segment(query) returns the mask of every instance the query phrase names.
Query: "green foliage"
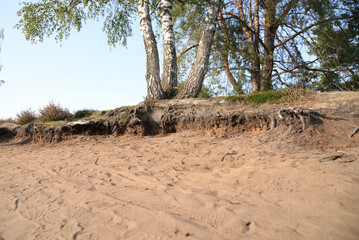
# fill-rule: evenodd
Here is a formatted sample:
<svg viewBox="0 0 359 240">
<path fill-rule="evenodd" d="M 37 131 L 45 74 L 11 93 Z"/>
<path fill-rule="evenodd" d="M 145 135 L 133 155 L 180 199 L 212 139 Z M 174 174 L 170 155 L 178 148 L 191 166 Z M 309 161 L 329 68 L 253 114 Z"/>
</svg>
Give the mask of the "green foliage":
<svg viewBox="0 0 359 240">
<path fill-rule="evenodd" d="M 58 104 L 56 105 L 55 103 L 51 102 L 49 102 L 49 104 L 43 108 L 39 110 L 40 113 L 39 120 L 43 122 L 55 121 L 64 120 L 72 117 L 72 115 L 67 108 L 63 108 Z"/>
<path fill-rule="evenodd" d="M 22 111 L 21 112 L 17 114 L 17 117 L 16 122 L 19 124 L 23 125 L 28 124 L 33 122 L 37 119 L 36 114 L 35 112 L 30 109 Z"/>
<path fill-rule="evenodd" d="M 97 111 L 89 109 L 85 109 L 83 110 L 79 110 L 75 112 L 73 118 L 78 119 L 92 116 L 96 111 L 97 113 Z"/>
<path fill-rule="evenodd" d="M 264 91 L 266 92 L 261 92 L 255 93 L 248 95 L 247 99 L 257 105 L 258 105 L 266 103 L 272 103 L 277 101 L 283 97 L 285 95 L 281 92 L 277 91 Z"/>
<path fill-rule="evenodd" d="M 234 102 L 238 102 L 236 101 L 247 103 L 251 103 L 255 105 L 262 105 L 266 103 L 276 103 L 286 95 L 283 92 L 279 91 L 266 91 L 262 92 L 259 92 L 246 95 L 236 96 L 230 96 L 225 99 Z"/>
<path fill-rule="evenodd" d="M 244 95 L 234 96 L 229 96 L 225 98 L 225 100 L 233 102 L 245 102 L 247 99 L 246 95 L 242 94 Z"/>
<path fill-rule="evenodd" d="M 45 37 L 49 37 L 54 34 L 57 41 L 61 41 L 68 38 L 72 29 L 80 31 L 84 23 L 88 20 L 95 20 L 104 19 L 103 31 L 107 34 L 109 45 L 114 46 L 118 43 L 126 46 L 127 39 L 132 33 L 131 25 L 133 16 L 136 11 L 136 0 L 74 0 L 70 1 L 60 0 L 42 0 L 38 2 L 24 2 L 22 7 L 18 12 L 20 20 L 16 27 L 22 31 L 27 39 L 34 43 L 43 41 Z"/>
<path fill-rule="evenodd" d="M 359 77 L 357 69 L 359 68 L 359 6 L 357 0 L 338 0 L 328 2 L 328 4 L 315 8 L 314 14 L 320 19 L 331 17 L 336 20 L 330 21 L 324 21 L 317 26 L 313 31 L 313 38 L 315 43 L 315 47 L 310 53 L 321 58 L 320 73 L 317 78 L 310 87 L 318 91 L 347 90 L 359 90 Z"/>
<path fill-rule="evenodd" d="M 273 77 L 266 82 L 260 74 L 259 78 L 264 84 L 273 85 L 274 89 L 280 89 L 284 87 L 301 87 L 323 91 L 330 90 L 358 90 L 359 44 L 359 5 L 357 0 L 336 0 L 332 1 L 318 0 L 306 0 L 294 1 L 287 0 L 283 1 L 268 1 L 276 4 L 276 15 L 270 20 L 278 24 L 275 37 L 277 45 L 271 57 L 274 61 L 273 70 Z M 248 7 L 248 1 L 243 2 L 244 18 L 239 17 L 238 2 L 223 0 L 221 9 L 224 15 L 226 29 L 223 28 L 222 24 L 219 20 L 211 55 L 209 71 L 207 77 L 210 89 L 220 95 L 228 94 L 233 88 L 229 87 L 227 76 L 223 73 L 225 69 L 223 59 L 228 59 L 228 65 L 239 87 L 234 85 L 234 90 L 247 92 L 251 91 L 251 82 L 253 74 L 253 62 L 259 58 L 260 68 L 259 72 L 263 74 L 264 58 L 264 44 L 263 12 L 264 4 L 260 4 L 259 17 L 260 31 L 259 54 L 248 39 L 244 31 L 248 26 L 253 25 L 253 16 L 247 15 L 254 10 L 253 1 L 251 11 Z M 175 4 L 174 11 L 177 52 L 181 52 L 198 43 L 198 39 L 204 12 L 205 4 L 196 4 L 179 1 Z M 196 55 L 196 47 L 182 55 L 179 60 L 181 81 L 186 76 Z M 281 14 L 288 8 L 287 14 Z M 285 40 L 289 40 L 282 44 L 278 44 Z M 308 52 L 313 56 L 308 58 Z M 254 33 L 252 27 L 250 32 Z"/>
<path fill-rule="evenodd" d="M 275 89 L 292 86 L 307 88 L 319 91 L 342 90 L 359 90 L 358 70 L 359 66 L 359 6 L 357 0 L 304 0 L 296 1 L 286 0 L 284 1 L 267 1 L 274 3 L 276 7 L 274 16 L 268 21 L 277 23 L 275 36 L 277 45 L 272 56 L 274 61 L 273 70 L 274 76 L 266 83 L 274 86 Z M 137 11 L 137 0 L 43 0 L 33 1 L 23 2 L 18 14 L 20 20 L 16 27 L 22 31 L 27 39 L 34 43 L 43 41 L 45 37 L 55 36 L 56 40 L 60 42 L 69 37 L 71 30 L 80 31 L 84 24 L 90 20 L 103 21 L 103 30 L 107 36 L 108 44 L 112 47 L 118 44 L 126 45 L 128 37 L 132 35 L 132 22 Z M 251 28 L 253 34 L 254 16 L 247 15 L 254 10 L 254 0 L 250 10 L 248 1 L 244 1 L 244 19 L 239 16 L 238 2 L 234 1 L 223 0 L 221 8 L 226 22 L 226 29 L 221 27 L 221 22 L 218 22 L 210 60 L 209 71 L 207 75 L 207 83 L 200 93 L 200 97 L 228 94 L 235 92 L 251 92 L 251 82 L 255 73 L 263 73 L 265 50 L 264 43 L 263 12 L 265 4 L 259 3 L 259 43 L 257 48 L 253 45 L 254 37 L 249 40 L 245 33 L 245 29 Z M 173 7 L 173 16 L 177 53 L 183 53 L 178 60 L 179 68 L 178 81 L 184 81 L 196 56 L 198 43 L 209 0 L 198 1 L 194 0 L 182 1 L 172 1 Z M 150 0 L 151 19 L 159 24 L 159 0 Z M 231 87 L 224 72 L 224 59 L 228 59 L 228 66 L 238 85 Z M 252 68 L 255 61 L 260 64 L 260 69 Z M 263 79 L 260 74 L 258 78 L 263 84 Z M 313 58 L 306 58 L 308 52 Z M 286 14 L 282 14 L 286 9 L 290 9 Z M 284 44 L 278 44 L 288 39 Z M 260 103 L 260 97 L 255 97 Z M 0 40 L 2 35 L 0 31 Z"/>
<path fill-rule="evenodd" d="M 287 89 L 275 91 L 267 91 L 254 93 L 245 95 L 231 96 L 227 97 L 226 99 L 227 101 L 244 103 L 245 104 L 251 104 L 258 107 L 259 106 L 266 104 L 289 103 L 297 100 L 306 95 L 308 92 L 304 90 L 295 88 L 289 88 Z"/>
</svg>

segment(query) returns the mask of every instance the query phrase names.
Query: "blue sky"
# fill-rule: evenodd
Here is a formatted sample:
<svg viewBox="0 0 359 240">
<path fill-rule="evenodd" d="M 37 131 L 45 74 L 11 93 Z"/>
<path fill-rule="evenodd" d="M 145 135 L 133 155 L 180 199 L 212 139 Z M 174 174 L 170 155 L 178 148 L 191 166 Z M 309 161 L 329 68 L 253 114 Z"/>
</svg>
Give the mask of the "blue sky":
<svg viewBox="0 0 359 240">
<path fill-rule="evenodd" d="M 5 37 L 3 41 L 0 56 L 0 63 L 3 67 L 0 73 L 0 80 L 5 80 L 5 84 L 0 87 L 0 118 L 16 117 L 16 114 L 23 110 L 30 108 L 35 111 L 53 101 L 68 109 L 72 112 L 86 108 L 105 110 L 127 105 L 134 105 L 142 101 L 146 95 L 145 66 L 145 51 L 137 19 L 134 20 L 133 36 L 129 39 L 127 48 L 119 46 L 111 50 L 107 43 L 106 35 L 102 31 L 102 22 L 88 22 L 80 32 L 73 31 L 69 38 L 63 41 L 62 46 L 52 38 L 45 39 L 43 43 L 32 44 L 26 40 L 19 30 L 13 28 L 18 21 L 17 12 L 20 8 L 19 1 L 15 0 L 0 0 L 0 29 L 3 28 Z"/>
</svg>

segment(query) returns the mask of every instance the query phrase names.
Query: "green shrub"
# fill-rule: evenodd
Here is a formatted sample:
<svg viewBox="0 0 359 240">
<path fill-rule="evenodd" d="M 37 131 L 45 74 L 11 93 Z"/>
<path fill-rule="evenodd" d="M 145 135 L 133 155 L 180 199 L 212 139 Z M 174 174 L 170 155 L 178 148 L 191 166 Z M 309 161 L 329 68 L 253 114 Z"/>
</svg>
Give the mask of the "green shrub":
<svg viewBox="0 0 359 240">
<path fill-rule="evenodd" d="M 83 118 L 85 117 L 89 117 L 96 112 L 97 112 L 96 110 L 86 109 L 82 110 L 79 110 L 75 112 L 73 117 L 77 119 Z"/>
<path fill-rule="evenodd" d="M 28 110 L 21 111 L 21 112 L 17 114 L 17 117 L 16 122 L 19 124 L 23 125 L 28 124 L 33 122 L 37 119 L 36 114 L 35 112 L 30 109 L 26 109 Z"/>
<path fill-rule="evenodd" d="M 267 91 L 263 92 L 253 93 L 247 96 L 248 101 L 255 104 L 256 105 L 260 105 L 266 103 L 275 103 L 282 98 L 286 94 L 282 91 Z"/>
<path fill-rule="evenodd" d="M 245 95 L 240 95 L 238 96 L 230 96 L 226 97 L 227 102 L 228 101 L 235 102 L 243 102 L 247 100 L 245 99 L 247 99 Z"/>
<path fill-rule="evenodd" d="M 49 104 L 43 108 L 38 111 L 40 111 L 40 115 L 39 120 L 44 122 L 53 121 L 65 120 L 67 118 L 71 118 L 72 116 L 68 109 L 66 109 L 62 108 L 59 104 L 57 106 L 55 103 L 51 102 L 49 102 Z"/>
</svg>

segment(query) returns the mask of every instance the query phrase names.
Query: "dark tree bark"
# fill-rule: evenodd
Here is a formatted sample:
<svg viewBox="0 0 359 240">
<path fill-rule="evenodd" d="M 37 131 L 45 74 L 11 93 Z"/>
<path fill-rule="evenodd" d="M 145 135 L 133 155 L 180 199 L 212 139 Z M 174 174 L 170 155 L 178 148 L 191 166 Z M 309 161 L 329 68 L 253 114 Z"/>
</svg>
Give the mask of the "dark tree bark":
<svg viewBox="0 0 359 240">
<path fill-rule="evenodd" d="M 197 97 L 202 87 L 203 82 L 208 68 L 208 63 L 210 55 L 213 39 L 216 29 L 216 21 L 219 9 L 220 0 L 211 0 L 208 9 L 207 14 L 203 28 L 197 52 L 196 60 L 192 66 L 188 77 L 185 85 L 181 92 L 179 93 L 178 98 L 193 98 Z"/>
<path fill-rule="evenodd" d="M 273 89 L 272 82 L 271 77 L 272 79 L 272 74 L 274 61 L 273 60 L 274 48 L 275 48 L 274 44 L 277 27 L 276 22 L 276 8 L 277 0 L 264 0 L 263 18 L 264 40 L 264 44 L 267 50 L 264 52 L 264 56 L 262 72 L 262 82 L 260 86 L 260 91 L 264 91 Z"/>
<path fill-rule="evenodd" d="M 246 16 L 243 3 L 244 4 L 242 0 L 236 0 L 235 3 L 237 5 L 239 18 L 242 23 L 242 29 L 247 39 L 248 43 L 248 47 L 251 48 L 252 57 L 251 64 L 251 74 L 252 92 L 256 92 L 260 91 L 261 76 L 260 71 L 260 65 L 259 44 L 259 33 L 260 29 L 259 22 L 259 0 L 254 0 L 254 11 L 252 14 L 252 1 L 250 0 L 248 2 L 248 10 L 247 8 L 248 15 Z M 247 20 L 248 17 L 248 22 Z"/>
<path fill-rule="evenodd" d="M 160 5 L 161 24 L 162 28 L 163 42 L 163 70 L 161 84 L 164 94 L 166 98 L 172 98 L 177 95 L 177 63 L 175 43 L 173 28 L 172 16 L 171 12 L 172 8 L 171 0 L 161 0 Z"/>
<path fill-rule="evenodd" d="M 147 91 L 147 95 L 146 100 L 164 99 L 164 94 L 161 87 L 160 71 L 158 50 L 157 47 L 157 43 L 153 32 L 151 20 L 149 10 L 148 0 L 138 0 L 138 11 L 140 23 L 140 27 L 143 37 L 145 47 L 146 55 L 146 71 Z"/>
<path fill-rule="evenodd" d="M 225 72 L 226 75 L 233 88 L 238 94 L 243 92 L 241 84 L 236 80 L 232 73 L 230 69 L 229 60 L 228 61 L 229 55 L 229 49 L 230 45 L 228 33 L 228 29 L 225 21 L 223 17 L 223 15 L 221 11 L 220 10 L 218 15 L 220 21 L 220 25 L 223 31 L 224 35 L 224 39 L 225 43 L 224 48 L 222 52 L 222 62 Z"/>
<path fill-rule="evenodd" d="M 260 29 L 259 22 L 259 0 L 255 0 L 254 3 L 254 12 L 253 16 L 254 24 L 254 39 L 253 43 L 254 57 L 252 61 L 252 69 L 251 76 L 252 88 L 252 92 L 259 92 L 260 88 L 261 77 L 260 70 L 260 63 L 259 42 L 259 33 Z"/>
</svg>

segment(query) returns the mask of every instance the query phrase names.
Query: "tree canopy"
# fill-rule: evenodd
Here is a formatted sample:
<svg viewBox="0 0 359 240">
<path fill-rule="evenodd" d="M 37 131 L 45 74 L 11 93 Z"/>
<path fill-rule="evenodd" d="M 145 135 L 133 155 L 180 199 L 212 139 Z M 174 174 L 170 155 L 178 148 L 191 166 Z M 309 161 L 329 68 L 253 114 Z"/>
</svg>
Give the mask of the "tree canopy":
<svg viewBox="0 0 359 240">
<path fill-rule="evenodd" d="M 146 76 L 148 100 L 152 99 L 197 97 L 202 87 L 204 79 L 208 79 L 207 86 L 212 94 L 240 94 L 244 92 L 255 92 L 288 87 L 297 87 L 313 89 L 318 91 L 335 90 L 359 90 L 358 68 L 359 64 L 359 5 L 357 0 L 337 0 L 333 1 L 315 0 L 203 0 L 199 1 L 167 0 L 40 0 L 36 2 L 25 2 L 18 13 L 20 20 L 16 27 L 23 32 L 27 40 L 37 43 L 53 35 L 58 42 L 68 38 L 72 29 L 79 31 L 88 20 L 103 20 L 103 30 L 107 37 L 109 46 L 124 45 L 132 34 L 132 24 L 138 15 L 146 51 Z M 158 50 L 160 41 L 163 52 L 163 69 L 161 77 Z M 181 82 L 181 92 L 176 86 Z"/>
<path fill-rule="evenodd" d="M 217 22 L 217 30 L 212 53 L 210 69 L 208 74 L 212 90 L 222 93 L 236 93 L 268 90 L 291 86 L 309 88 L 316 90 L 351 90 L 358 89 L 357 85 L 358 69 L 358 2 L 354 0 L 325 1 L 311 0 L 291 0 L 279 1 L 269 0 L 265 1 L 253 0 L 223 0 Z M 194 23 L 198 22 L 202 19 L 201 12 L 196 5 L 177 4 L 178 10 L 174 11 L 177 19 L 176 32 L 180 57 L 179 61 L 180 69 L 186 70 L 187 64 L 192 61 L 198 39 L 198 31 Z"/>
<path fill-rule="evenodd" d="M 21 18 L 20 22 L 15 26 L 25 34 L 26 39 L 34 42 L 43 41 L 44 37 L 49 37 L 54 34 L 56 40 L 61 41 L 69 36 L 71 29 L 75 29 L 79 32 L 86 20 L 104 18 L 103 30 L 107 35 L 109 45 L 114 46 L 118 43 L 125 45 L 128 37 L 132 34 L 131 24 L 136 11 L 139 17 L 140 25 L 146 51 L 146 62 L 147 100 L 155 99 L 172 98 L 177 94 L 177 64 L 176 49 L 174 39 L 172 15 L 172 4 L 177 1 L 165 0 L 72 0 L 41 0 L 37 2 L 23 3 L 23 7 L 19 10 L 18 14 Z M 212 41 L 216 27 L 216 17 L 218 12 L 220 0 L 209 0 L 205 1 L 199 5 L 205 5 L 205 12 L 203 22 L 199 29 L 201 29 L 201 41 L 199 44 L 199 50 L 186 83 L 178 97 L 184 98 L 191 97 L 197 97 L 200 91 L 207 69 L 211 49 Z M 156 37 L 153 30 L 152 21 L 157 17 L 162 28 L 163 46 L 163 73 L 161 78 L 160 73 L 158 50 Z"/>
<path fill-rule="evenodd" d="M 80 31 L 87 20 L 95 20 L 104 19 L 103 26 L 103 30 L 107 36 L 109 45 L 114 46 L 117 44 L 126 45 L 128 37 L 132 36 L 132 22 L 136 13 L 136 1 L 124 0 L 43 0 L 36 2 L 24 2 L 22 7 L 17 13 L 21 18 L 16 27 L 22 31 L 26 39 L 34 43 L 41 42 L 47 37 L 54 35 L 57 41 L 62 41 L 68 38 L 72 29 Z"/>
</svg>

